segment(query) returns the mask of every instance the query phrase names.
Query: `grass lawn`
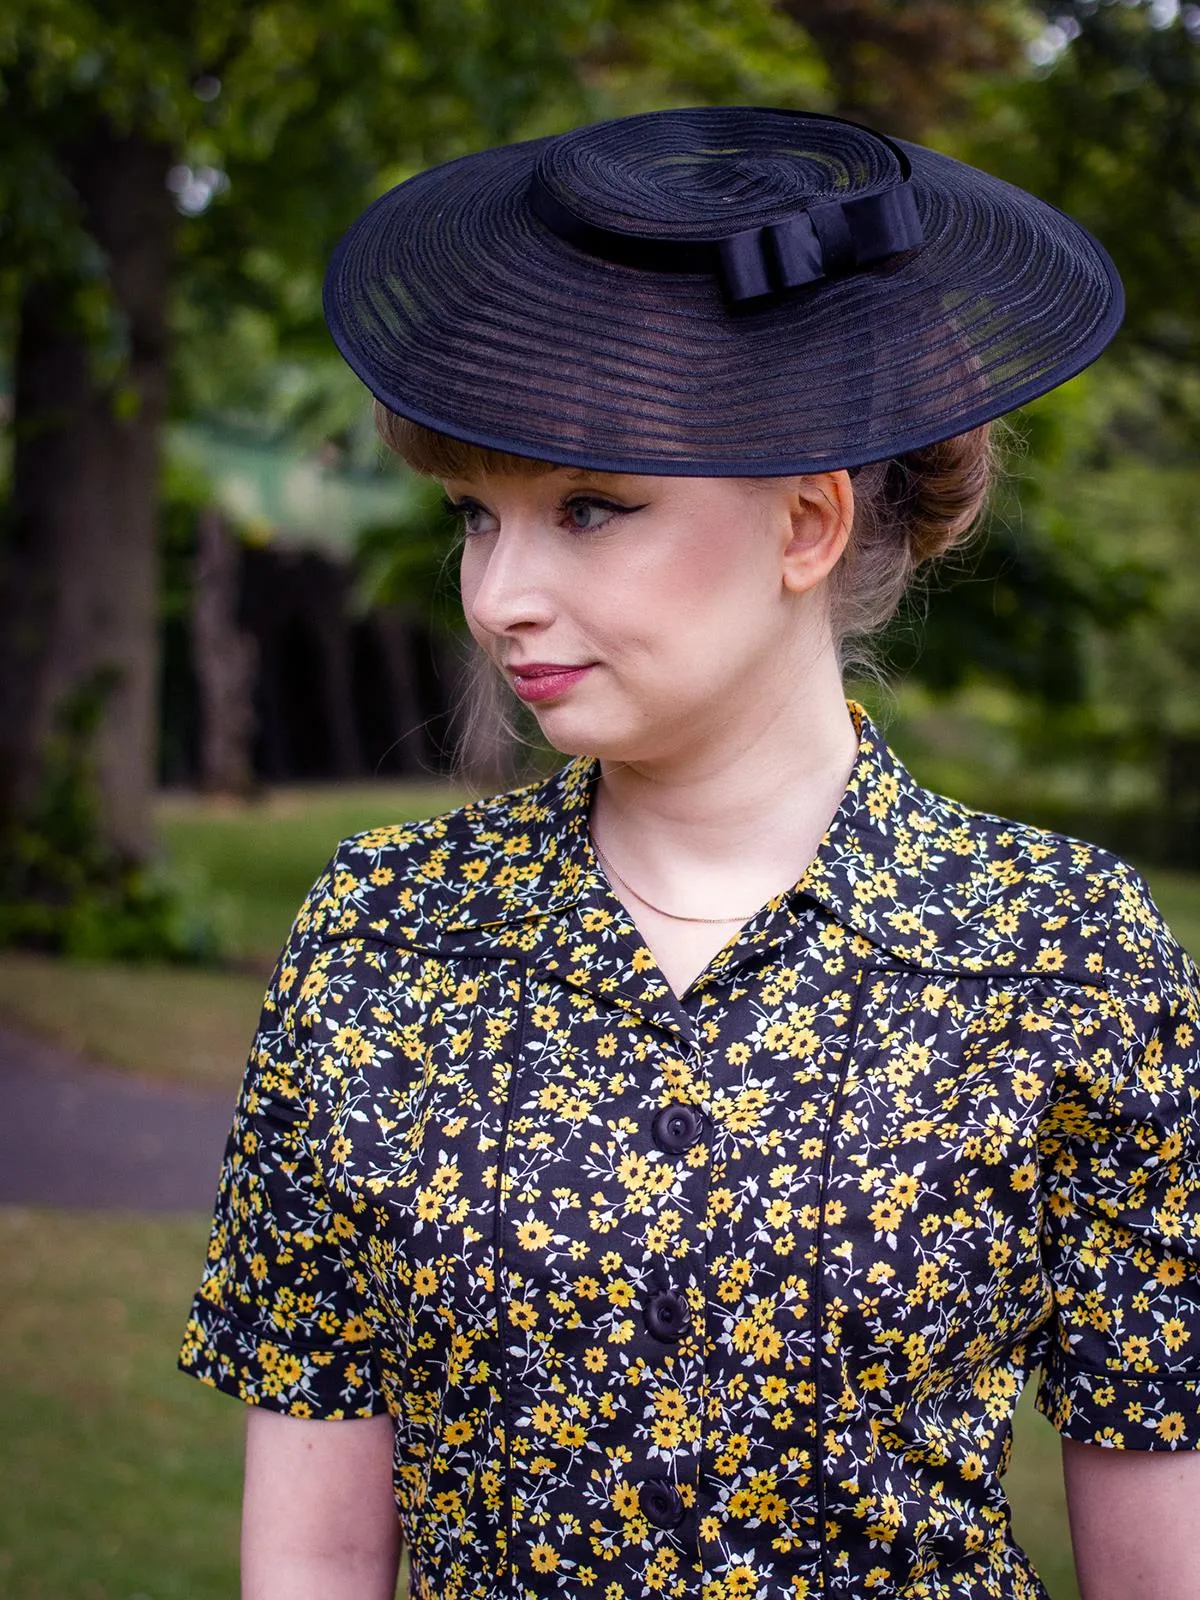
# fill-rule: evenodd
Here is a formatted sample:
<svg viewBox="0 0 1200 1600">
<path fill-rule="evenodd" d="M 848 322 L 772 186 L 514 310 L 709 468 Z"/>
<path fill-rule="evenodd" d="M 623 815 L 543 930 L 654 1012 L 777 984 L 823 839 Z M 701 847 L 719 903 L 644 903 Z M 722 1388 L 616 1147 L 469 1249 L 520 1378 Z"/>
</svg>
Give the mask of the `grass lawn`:
<svg viewBox="0 0 1200 1600">
<path fill-rule="evenodd" d="M 236 1088 L 263 997 L 263 979 L 240 972 L 216 972 L 176 967 L 94 962 L 65 963 L 33 954 L 0 951 L 0 1015 L 78 1052 L 139 1074 L 201 1086 Z"/>
<path fill-rule="evenodd" d="M 237 1593 L 236 1552 L 242 1407 L 175 1373 L 175 1352 L 204 1249 L 206 1226 L 200 1219 L 153 1220 L 37 1211 L 0 1207 L 0 1381 L 6 1401 L 0 1456 L 0 1593 L 8 1600 L 229 1600 Z M 1018 1536 L 1038 1563 L 1054 1600 L 1077 1600 L 1063 1518 L 1057 1442 L 1047 1423 L 1033 1416 L 1025 1397 L 1011 1484 Z"/>
<path fill-rule="evenodd" d="M 0 1592 L 9 1600 L 227 1600 L 236 1593 L 236 1533 L 242 1420 L 239 1407 L 175 1373 L 174 1353 L 203 1256 L 207 1229 L 201 1220 L 155 1220 L 48 1213 L 2 1207 L 0 1214 L 0 1382 L 5 1398 L 0 1463 Z"/>
</svg>

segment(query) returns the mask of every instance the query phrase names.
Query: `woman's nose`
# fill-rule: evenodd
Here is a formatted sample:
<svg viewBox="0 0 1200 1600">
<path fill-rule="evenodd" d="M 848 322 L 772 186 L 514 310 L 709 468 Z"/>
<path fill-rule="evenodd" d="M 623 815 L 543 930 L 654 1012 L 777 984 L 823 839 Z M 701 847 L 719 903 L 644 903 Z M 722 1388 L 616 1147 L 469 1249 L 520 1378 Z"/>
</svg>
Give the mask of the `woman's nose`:
<svg viewBox="0 0 1200 1600">
<path fill-rule="evenodd" d="M 524 518 L 508 518 L 495 533 L 474 535 L 462 550 L 462 602 L 468 621 L 489 634 L 509 634 L 515 629 L 542 626 L 554 616 L 554 573 L 551 553 L 535 525 Z"/>
<path fill-rule="evenodd" d="M 546 624 L 554 614 L 552 563 L 549 550 L 533 528 L 508 522 L 493 534 L 472 536 L 464 547 L 461 572 L 463 602 L 469 621 L 490 634 L 503 634 L 519 628 Z"/>
</svg>

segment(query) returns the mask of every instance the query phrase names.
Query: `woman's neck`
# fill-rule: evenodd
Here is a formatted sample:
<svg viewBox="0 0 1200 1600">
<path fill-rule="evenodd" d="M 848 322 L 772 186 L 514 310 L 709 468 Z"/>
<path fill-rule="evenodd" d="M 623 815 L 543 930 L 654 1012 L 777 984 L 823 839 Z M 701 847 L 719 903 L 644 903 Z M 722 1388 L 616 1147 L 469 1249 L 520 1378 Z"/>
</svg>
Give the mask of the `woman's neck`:
<svg viewBox="0 0 1200 1600">
<path fill-rule="evenodd" d="M 812 858 L 840 802 L 857 754 L 857 736 L 845 703 L 840 676 L 835 669 L 814 674 L 804 693 L 756 728 L 740 722 L 736 742 L 680 753 L 670 764 L 602 762 L 590 820 L 594 837 L 617 871 L 639 893 L 682 916 L 724 915 L 728 911 L 750 911 L 797 880 Z"/>
</svg>

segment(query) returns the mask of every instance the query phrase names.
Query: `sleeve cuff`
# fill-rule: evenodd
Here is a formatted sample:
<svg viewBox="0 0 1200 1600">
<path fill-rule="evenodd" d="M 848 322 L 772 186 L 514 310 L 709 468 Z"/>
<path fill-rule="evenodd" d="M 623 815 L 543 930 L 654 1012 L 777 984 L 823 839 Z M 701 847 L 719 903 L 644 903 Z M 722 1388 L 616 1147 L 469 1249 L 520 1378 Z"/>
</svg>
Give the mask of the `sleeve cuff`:
<svg viewBox="0 0 1200 1600">
<path fill-rule="evenodd" d="M 1109 1374 L 1050 1364 L 1043 1370 L 1034 1404 L 1064 1438 L 1124 1450 L 1200 1450 L 1200 1378 L 1193 1380 L 1133 1373 Z"/>
<path fill-rule="evenodd" d="M 291 1344 L 239 1320 L 198 1296 L 194 1299 L 178 1361 L 179 1369 L 206 1384 L 249 1403 L 301 1418 L 334 1420 L 365 1417 L 386 1412 L 389 1408 L 380 1382 L 376 1357 L 371 1342 L 337 1341 L 321 1346 Z"/>
</svg>

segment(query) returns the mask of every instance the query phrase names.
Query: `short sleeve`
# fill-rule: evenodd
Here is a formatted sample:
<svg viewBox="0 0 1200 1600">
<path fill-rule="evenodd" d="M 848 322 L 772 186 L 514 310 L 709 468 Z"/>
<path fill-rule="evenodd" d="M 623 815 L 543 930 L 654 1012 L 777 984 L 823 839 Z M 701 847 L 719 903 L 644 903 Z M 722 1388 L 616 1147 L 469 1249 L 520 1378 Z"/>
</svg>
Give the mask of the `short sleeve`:
<svg viewBox="0 0 1200 1600">
<path fill-rule="evenodd" d="M 302 906 L 268 988 L 226 1147 L 202 1283 L 192 1305 L 179 1360 L 181 1370 L 244 1401 L 302 1417 L 329 1418 L 365 1416 L 386 1410 L 353 1267 L 339 1245 L 338 1218 L 330 1205 L 307 1136 L 315 1104 L 310 1094 L 301 1035 L 305 1016 L 324 984 L 319 936 L 337 912 L 335 866 L 332 862 Z"/>
<path fill-rule="evenodd" d="M 1036 1404 L 1066 1438 L 1124 1449 L 1196 1449 L 1200 1447 L 1200 1013 L 1197 967 L 1168 933 L 1141 882 L 1130 872 L 1114 914 L 1114 932 L 1105 965 L 1103 1004 L 1082 1004 L 1076 1088 L 1061 1100 L 1049 1120 L 1043 1144 L 1043 1257 L 1053 1290 L 1055 1311 Z"/>
</svg>

